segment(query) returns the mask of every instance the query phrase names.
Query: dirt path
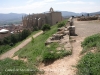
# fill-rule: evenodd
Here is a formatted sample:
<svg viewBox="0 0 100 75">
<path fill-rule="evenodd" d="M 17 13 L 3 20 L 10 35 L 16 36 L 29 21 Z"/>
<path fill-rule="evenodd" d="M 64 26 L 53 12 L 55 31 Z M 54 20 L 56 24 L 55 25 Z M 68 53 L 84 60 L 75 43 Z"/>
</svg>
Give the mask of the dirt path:
<svg viewBox="0 0 100 75">
<path fill-rule="evenodd" d="M 64 59 L 60 59 L 54 62 L 54 63 L 47 66 L 43 66 L 45 65 L 43 63 L 40 67 L 40 69 L 45 71 L 45 74 L 43 75 L 75 75 L 76 74 L 76 70 L 77 70 L 75 66 L 76 66 L 77 63 L 80 58 L 80 53 L 82 49 L 81 47 L 81 43 L 84 39 L 86 37 L 94 34 L 100 32 L 100 21 L 78 21 L 74 20 L 74 24 L 76 27 L 76 34 L 77 32 L 78 36 L 71 37 L 77 41 L 72 43 L 73 48 L 73 52 L 72 55 L 71 55 L 67 57 L 62 58 Z"/>
<path fill-rule="evenodd" d="M 14 53 L 16 52 L 22 48 L 26 45 L 31 41 L 31 37 L 29 38 L 24 41 L 19 45 L 17 47 L 13 48 L 7 52 L 3 54 L 0 56 L 0 60 L 3 59 L 7 58 L 8 56 L 9 58 L 13 57 Z M 39 32 L 37 34 L 33 35 L 34 38 L 43 33 L 43 31 Z"/>
<path fill-rule="evenodd" d="M 41 65 L 43 66 L 39 67 L 45 71 L 45 74 L 43 75 L 75 75 L 76 71 L 75 65 L 76 67 L 77 62 L 79 59 L 80 53 L 82 49 L 81 46 L 81 41 L 85 38 L 78 37 L 74 37 L 72 38 L 77 39 L 75 40 L 77 41 L 72 44 L 73 48 L 73 54 L 67 57 L 65 57 L 62 59 L 60 59 L 56 61 L 52 64 L 48 66 Z"/>
</svg>

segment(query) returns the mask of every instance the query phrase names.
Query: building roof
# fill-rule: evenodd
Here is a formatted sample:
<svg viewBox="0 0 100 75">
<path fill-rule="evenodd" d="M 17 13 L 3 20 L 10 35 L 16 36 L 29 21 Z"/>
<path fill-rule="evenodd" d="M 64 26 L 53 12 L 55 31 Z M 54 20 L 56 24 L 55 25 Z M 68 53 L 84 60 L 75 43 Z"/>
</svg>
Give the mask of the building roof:
<svg viewBox="0 0 100 75">
<path fill-rule="evenodd" d="M 2 29 L 1 28 L 0 33 L 6 33 L 10 31 L 6 29 Z"/>
</svg>

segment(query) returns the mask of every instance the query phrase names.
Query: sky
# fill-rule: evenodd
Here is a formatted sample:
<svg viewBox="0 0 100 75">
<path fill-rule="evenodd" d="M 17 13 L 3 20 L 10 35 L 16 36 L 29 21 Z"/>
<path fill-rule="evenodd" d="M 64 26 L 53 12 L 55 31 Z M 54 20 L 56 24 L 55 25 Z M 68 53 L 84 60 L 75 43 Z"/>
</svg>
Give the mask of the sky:
<svg viewBox="0 0 100 75">
<path fill-rule="evenodd" d="M 24 13 L 28 14 L 31 13 L 29 14 L 36 13 L 41 13 L 46 11 L 50 11 L 48 10 L 52 7 L 55 11 L 69 11 L 79 13 L 86 12 L 88 13 L 100 11 L 100 0 L 0 0 L 0 13 Z"/>
</svg>

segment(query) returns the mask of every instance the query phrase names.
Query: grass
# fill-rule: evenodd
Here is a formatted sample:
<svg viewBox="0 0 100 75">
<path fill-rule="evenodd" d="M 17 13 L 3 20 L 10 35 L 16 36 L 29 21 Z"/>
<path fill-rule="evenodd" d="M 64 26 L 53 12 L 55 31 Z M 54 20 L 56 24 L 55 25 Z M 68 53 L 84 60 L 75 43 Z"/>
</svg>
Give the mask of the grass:
<svg viewBox="0 0 100 75">
<path fill-rule="evenodd" d="M 100 33 L 98 34 L 97 34 L 87 37 L 82 43 L 83 50 L 82 53 L 86 53 L 79 62 L 77 66 L 78 72 L 77 70 L 77 75 L 100 75 Z M 96 47 L 96 51 L 94 53 L 89 51 L 93 48 L 91 47 Z"/>
<path fill-rule="evenodd" d="M 56 55 L 57 53 L 56 53 L 56 44 L 55 45 L 50 47 L 50 48 L 48 48 L 45 46 L 45 43 L 47 39 L 52 36 L 52 34 L 56 33 L 57 32 L 57 28 L 58 28 L 57 25 L 55 25 L 51 27 L 51 30 L 49 30 L 39 36 L 37 38 L 34 38 L 34 43 L 31 42 L 28 44 L 25 47 L 19 50 L 18 52 L 15 53 L 15 57 L 17 55 L 19 56 L 19 58 L 28 58 L 28 61 L 34 64 L 34 65 L 38 65 L 39 64 L 39 62 L 41 62 L 44 61 L 46 56 L 45 55 L 48 55 L 48 54 L 52 56 L 53 55 L 55 54 L 56 56 L 53 57 L 54 59 L 56 59 L 56 56 L 58 56 L 60 58 L 61 55 L 62 57 L 64 56 L 67 55 L 66 53 L 68 53 L 68 52 L 63 51 L 61 52 L 62 54 L 60 54 L 60 56 Z M 51 53 L 48 53 L 48 50 L 50 52 L 50 50 L 53 51 L 54 53 L 51 54 Z M 70 51 L 68 55 L 70 54 Z M 64 54 L 65 53 L 65 54 Z M 52 58 L 52 57 L 51 58 Z"/>
<path fill-rule="evenodd" d="M 24 62 L 20 60 L 13 60 L 9 58 L 5 58 L 7 59 L 0 60 L 0 75 L 36 75 L 38 71 L 38 69 L 37 69 L 33 66 L 30 64 Z"/>
<path fill-rule="evenodd" d="M 53 35 L 56 31 L 57 33 L 57 25 L 56 25 L 52 27 L 51 26 L 51 30 L 47 31 L 43 34 L 42 34 L 36 38 L 34 38 L 34 43 L 31 43 L 31 42 L 25 46 L 25 47 L 21 49 L 17 52 L 14 54 L 17 55 L 21 58 L 27 57 L 29 61 L 30 63 L 30 61 L 35 64 L 36 64 L 38 59 L 38 61 L 42 61 L 42 59 L 41 58 L 44 53 L 46 49 L 45 42 L 51 35 L 52 37 L 52 33 Z"/>
<path fill-rule="evenodd" d="M 83 57 L 82 58 L 79 62 L 77 66 L 78 70 L 77 75 L 100 75 L 100 53 L 88 53 Z"/>
<path fill-rule="evenodd" d="M 100 50 L 98 50 L 100 49 L 100 48 L 98 47 L 100 47 L 100 33 L 93 35 L 86 38 L 85 39 L 82 43 L 82 45 L 81 45 L 83 48 L 82 52 L 81 53 L 81 54 L 91 50 L 92 46 L 93 47 L 99 48 L 96 50 L 100 51 Z"/>
<path fill-rule="evenodd" d="M 13 46 L 7 45 L 0 45 L 0 54 L 2 54 L 8 51 L 17 46 L 24 41 L 30 37 L 31 37 L 35 34 L 39 32 L 41 30 L 32 32 L 32 34 L 22 41 L 17 43 Z"/>
</svg>

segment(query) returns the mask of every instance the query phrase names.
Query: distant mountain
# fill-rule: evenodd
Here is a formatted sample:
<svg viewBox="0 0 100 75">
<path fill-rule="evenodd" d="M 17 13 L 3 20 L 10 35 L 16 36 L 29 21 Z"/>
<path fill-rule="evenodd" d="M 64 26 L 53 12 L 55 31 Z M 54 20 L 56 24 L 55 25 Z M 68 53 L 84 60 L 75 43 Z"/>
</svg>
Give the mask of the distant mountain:
<svg viewBox="0 0 100 75">
<path fill-rule="evenodd" d="M 61 12 L 63 17 L 66 16 L 78 16 L 80 14 L 76 13 L 67 11 L 59 11 Z"/>
<path fill-rule="evenodd" d="M 80 13 L 76 13 L 67 11 L 59 11 L 61 12 L 63 17 L 67 17 L 74 16 L 81 16 L 82 15 L 87 16 L 87 14 L 92 15 L 100 14 L 100 10 L 99 12 L 88 13 L 84 12 Z"/>
<path fill-rule="evenodd" d="M 0 25 L 4 24 L 15 23 L 21 22 L 22 18 L 22 16 L 26 15 L 27 14 L 22 14 L 12 13 L 6 14 L 0 13 Z"/>
</svg>

